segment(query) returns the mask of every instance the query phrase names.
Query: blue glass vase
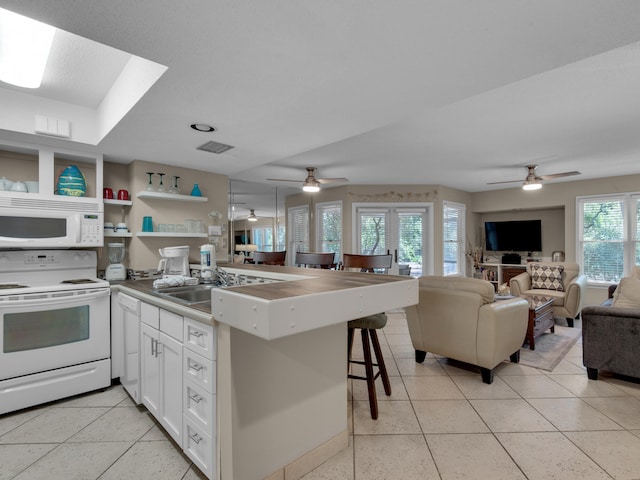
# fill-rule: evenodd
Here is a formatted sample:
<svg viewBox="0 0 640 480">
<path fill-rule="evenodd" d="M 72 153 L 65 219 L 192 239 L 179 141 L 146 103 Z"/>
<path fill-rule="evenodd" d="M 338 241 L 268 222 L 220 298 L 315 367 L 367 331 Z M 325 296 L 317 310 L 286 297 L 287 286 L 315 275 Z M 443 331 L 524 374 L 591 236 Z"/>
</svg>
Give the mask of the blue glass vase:
<svg viewBox="0 0 640 480">
<path fill-rule="evenodd" d="M 83 174 L 77 166 L 72 165 L 64 169 L 59 176 L 56 184 L 57 194 L 61 195 L 79 197 L 83 197 L 86 192 L 86 180 Z"/>
<path fill-rule="evenodd" d="M 197 196 L 201 197 L 202 195 L 202 193 L 197 183 L 195 183 L 193 188 L 191 192 L 191 196 Z"/>
</svg>

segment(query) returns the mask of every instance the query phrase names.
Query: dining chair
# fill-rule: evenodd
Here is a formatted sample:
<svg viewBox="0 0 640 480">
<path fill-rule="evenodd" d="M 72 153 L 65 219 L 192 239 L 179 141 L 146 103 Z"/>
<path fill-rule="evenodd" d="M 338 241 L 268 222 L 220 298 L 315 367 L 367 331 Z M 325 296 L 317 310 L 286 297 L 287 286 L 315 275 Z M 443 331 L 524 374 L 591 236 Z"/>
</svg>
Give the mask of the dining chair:
<svg viewBox="0 0 640 480">
<path fill-rule="evenodd" d="M 252 253 L 253 264 L 275 265 L 285 266 L 286 251 L 274 252 L 267 252 L 256 251 Z"/>
<path fill-rule="evenodd" d="M 302 267 L 313 268 L 330 269 L 335 267 L 335 260 L 334 258 L 335 254 L 331 252 L 296 252 L 295 264 Z"/>
<path fill-rule="evenodd" d="M 348 378 L 366 380 L 367 384 L 371 416 L 372 420 L 378 418 L 378 411 L 375 381 L 379 376 L 382 380 L 386 396 L 391 396 L 391 388 L 389 379 L 376 331 L 384 327 L 388 321 L 385 312 L 372 315 L 348 321 Z M 341 270 L 357 270 L 363 272 L 374 272 L 386 273 L 391 266 L 392 260 L 392 255 L 366 255 L 344 254 L 341 266 Z M 363 349 L 364 361 L 352 360 L 352 353 L 353 341 L 355 329 L 360 329 Z M 359 364 L 365 367 L 365 377 L 349 373 L 351 364 Z M 373 347 L 377 363 L 373 363 L 371 352 L 371 347 Z M 378 371 L 374 373 L 374 367 L 378 367 Z"/>
</svg>

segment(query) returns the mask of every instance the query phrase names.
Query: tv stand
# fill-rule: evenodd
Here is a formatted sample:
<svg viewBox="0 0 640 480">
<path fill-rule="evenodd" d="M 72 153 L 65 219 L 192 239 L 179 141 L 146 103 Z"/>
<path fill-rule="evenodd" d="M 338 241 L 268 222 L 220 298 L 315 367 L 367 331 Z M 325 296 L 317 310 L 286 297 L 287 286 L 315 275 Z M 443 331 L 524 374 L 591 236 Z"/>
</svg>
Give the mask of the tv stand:
<svg viewBox="0 0 640 480">
<path fill-rule="evenodd" d="M 480 263 L 481 271 L 481 278 L 489 281 L 494 285 L 494 289 L 497 291 L 499 286 L 505 283 L 509 284 L 510 279 L 526 271 L 527 264 L 515 264 L 493 263 Z"/>
</svg>

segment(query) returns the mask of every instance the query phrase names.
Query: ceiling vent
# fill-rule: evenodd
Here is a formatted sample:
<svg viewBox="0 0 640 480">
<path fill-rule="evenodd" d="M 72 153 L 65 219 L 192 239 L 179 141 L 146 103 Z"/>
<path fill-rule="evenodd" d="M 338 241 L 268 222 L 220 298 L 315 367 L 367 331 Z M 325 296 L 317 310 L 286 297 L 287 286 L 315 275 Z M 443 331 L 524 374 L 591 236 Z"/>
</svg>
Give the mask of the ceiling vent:
<svg viewBox="0 0 640 480">
<path fill-rule="evenodd" d="M 209 141 L 196 148 L 199 150 L 206 151 L 211 153 L 220 154 L 235 147 L 228 145 L 213 141 Z"/>
</svg>

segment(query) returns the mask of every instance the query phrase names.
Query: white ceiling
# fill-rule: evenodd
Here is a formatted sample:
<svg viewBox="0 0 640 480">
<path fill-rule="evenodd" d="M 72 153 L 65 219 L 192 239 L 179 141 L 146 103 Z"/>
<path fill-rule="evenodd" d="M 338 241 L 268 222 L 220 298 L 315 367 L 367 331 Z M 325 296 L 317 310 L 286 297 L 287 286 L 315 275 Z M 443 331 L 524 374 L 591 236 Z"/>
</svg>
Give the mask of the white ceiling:
<svg viewBox="0 0 640 480">
<path fill-rule="evenodd" d="M 94 148 L 111 161 L 124 162 L 139 159 L 212 171 L 245 181 L 267 183 L 266 178 L 305 178 L 305 166 L 316 166 L 320 177 L 348 177 L 353 184 L 441 184 L 472 192 L 498 188 L 488 182 L 525 179 L 527 164 L 539 164 L 539 175 L 579 169 L 583 174 L 556 182 L 640 173 L 640 107 L 640 2 L 588 0 L 428 0 L 417 1 L 339 0 L 217 0 L 109 2 L 102 0 L 0 0 L 0 6 L 168 67 L 151 89 Z M 102 88 L 114 70 L 106 63 L 91 68 L 105 76 L 80 78 L 80 86 Z M 221 155 L 197 151 L 196 146 L 212 140 L 236 147 Z M 63 141 L 5 131 L 4 138 L 68 145 Z M 208 134 L 195 132 L 187 127 L 194 122 L 214 124 L 218 130 Z M 89 92 L 75 98 L 59 91 L 60 100 L 80 104 L 93 101 Z M 117 57 L 108 63 L 119 69 Z M 70 70 L 76 63 L 66 57 Z M 67 92 L 72 80 L 66 75 Z"/>
</svg>

